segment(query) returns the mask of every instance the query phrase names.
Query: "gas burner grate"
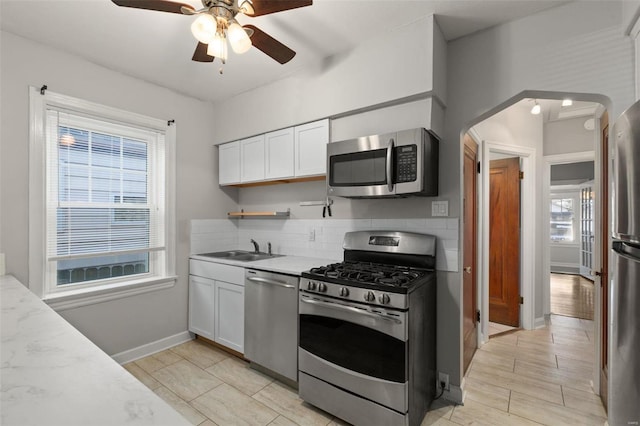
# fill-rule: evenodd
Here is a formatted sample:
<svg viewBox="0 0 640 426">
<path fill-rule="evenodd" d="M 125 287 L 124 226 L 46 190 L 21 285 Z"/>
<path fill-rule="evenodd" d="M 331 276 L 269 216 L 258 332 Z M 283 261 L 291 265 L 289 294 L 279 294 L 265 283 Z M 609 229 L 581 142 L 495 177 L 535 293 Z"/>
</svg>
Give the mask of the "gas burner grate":
<svg viewBox="0 0 640 426">
<path fill-rule="evenodd" d="M 425 271 L 409 267 L 367 262 L 346 261 L 341 263 L 337 263 L 311 269 L 310 274 L 322 277 L 338 278 L 347 281 L 362 283 L 368 283 L 388 286 L 403 287 L 410 285 L 412 282 L 424 276 Z"/>
</svg>

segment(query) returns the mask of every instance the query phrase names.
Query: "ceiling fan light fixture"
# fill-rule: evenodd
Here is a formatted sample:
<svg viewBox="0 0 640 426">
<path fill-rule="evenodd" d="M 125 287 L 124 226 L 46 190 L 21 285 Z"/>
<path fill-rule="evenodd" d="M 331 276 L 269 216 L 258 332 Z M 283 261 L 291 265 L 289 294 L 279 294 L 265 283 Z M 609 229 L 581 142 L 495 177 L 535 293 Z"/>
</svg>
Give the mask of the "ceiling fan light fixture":
<svg viewBox="0 0 640 426">
<path fill-rule="evenodd" d="M 191 31 L 194 37 L 200 42 L 205 44 L 209 44 L 215 36 L 217 27 L 217 22 L 215 18 L 211 15 L 204 13 L 198 16 L 194 21 L 191 26 Z"/>
<path fill-rule="evenodd" d="M 220 32 L 216 32 L 213 38 L 208 45 L 207 50 L 207 54 L 214 57 L 218 58 L 224 63 L 226 62 L 228 55 L 226 39 L 223 33 L 219 31 Z"/>
<path fill-rule="evenodd" d="M 247 33 L 237 22 L 233 21 L 229 26 L 227 32 L 228 38 L 232 48 L 234 52 L 238 54 L 242 54 L 246 52 L 251 48 L 252 44 L 251 40 Z"/>
<path fill-rule="evenodd" d="M 246 0 L 241 2 L 239 7 L 242 12 L 243 13 L 249 16 L 253 15 L 255 12 L 253 5 L 249 0 Z"/>
<path fill-rule="evenodd" d="M 537 100 L 534 100 L 535 104 L 532 108 L 530 112 L 534 115 L 537 115 L 541 113 L 541 107 L 537 102 Z"/>
</svg>

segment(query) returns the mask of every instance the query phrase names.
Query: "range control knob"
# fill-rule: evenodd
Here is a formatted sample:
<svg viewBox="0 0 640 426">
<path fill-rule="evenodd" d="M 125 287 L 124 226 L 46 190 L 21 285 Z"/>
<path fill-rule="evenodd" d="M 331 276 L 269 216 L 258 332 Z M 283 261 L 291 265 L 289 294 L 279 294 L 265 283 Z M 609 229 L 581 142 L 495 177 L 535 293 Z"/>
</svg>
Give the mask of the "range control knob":
<svg viewBox="0 0 640 426">
<path fill-rule="evenodd" d="M 370 291 L 369 290 L 366 294 L 365 292 L 364 299 L 365 301 L 372 302 L 376 300 L 374 293 Z"/>
<path fill-rule="evenodd" d="M 319 283 L 318 286 L 318 291 L 321 292 L 325 292 L 327 291 L 327 287 L 326 284 L 322 283 Z"/>
<path fill-rule="evenodd" d="M 339 290 L 339 295 L 342 297 L 348 297 L 349 295 L 349 289 L 345 287 L 341 287 Z"/>
<path fill-rule="evenodd" d="M 316 289 L 316 283 L 312 281 L 309 281 L 307 287 L 308 290 L 315 291 Z"/>
<path fill-rule="evenodd" d="M 389 304 L 390 300 L 390 296 L 387 294 L 381 294 L 378 299 L 381 304 Z"/>
</svg>

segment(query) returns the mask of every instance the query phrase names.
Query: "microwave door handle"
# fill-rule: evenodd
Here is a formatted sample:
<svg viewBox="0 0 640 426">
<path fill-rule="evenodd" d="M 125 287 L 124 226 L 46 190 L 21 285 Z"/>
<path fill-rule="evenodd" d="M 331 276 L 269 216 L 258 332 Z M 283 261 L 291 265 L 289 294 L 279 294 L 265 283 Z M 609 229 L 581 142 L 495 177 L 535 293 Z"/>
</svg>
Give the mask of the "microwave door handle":
<svg viewBox="0 0 640 426">
<path fill-rule="evenodd" d="M 390 138 L 388 149 L 387 147 L 386 164 L 386 171 L 388 183 L 388 191 L 393 192 L 394 185 L 392 173 L 393 171 L 393 160 L 394 140 Z"/>
</svg>

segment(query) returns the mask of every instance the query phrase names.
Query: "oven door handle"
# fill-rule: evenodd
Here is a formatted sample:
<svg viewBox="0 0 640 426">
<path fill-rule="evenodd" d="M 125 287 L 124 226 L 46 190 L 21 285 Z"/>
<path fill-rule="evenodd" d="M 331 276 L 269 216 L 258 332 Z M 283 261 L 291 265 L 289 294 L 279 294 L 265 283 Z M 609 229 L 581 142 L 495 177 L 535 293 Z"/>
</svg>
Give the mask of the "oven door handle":
<svg viewBox="0 0 640 426">
<path fill-rule="evenodd" d="M 350 312 L 355 313 L 362 315 L 393 322 L 399 324 L 403 323 L 399 319 L 387 317 L 383 315 L 371 312 L 360 308 L 348 306 L 343 305 L 334 303 L 308 299 L 306 298 L 300 298 L 301 302 L 309 304 L 317 305 Z"/>
<path fill-rule="evenodd" d="M 392 174 L 393 172 L 393 154 L 394 148 L 395 142 L 394 144 L 394 139 L 390 139 L 389 144 L 386 155 L 386 170 L 388 186 L 388 192 L 392 192 L 394 187 L 394 183 Z"/>
</svg>

